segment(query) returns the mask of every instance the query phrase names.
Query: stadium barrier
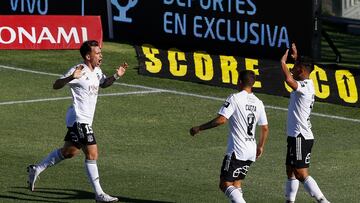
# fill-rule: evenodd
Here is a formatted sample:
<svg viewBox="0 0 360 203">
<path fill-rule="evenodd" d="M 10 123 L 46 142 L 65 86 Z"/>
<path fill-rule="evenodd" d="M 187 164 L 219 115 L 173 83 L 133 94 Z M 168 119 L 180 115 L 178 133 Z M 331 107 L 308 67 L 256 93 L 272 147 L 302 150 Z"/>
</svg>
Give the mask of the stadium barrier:
<svg viewBox="0 0 360 203">
<path fill-rule="evenodd" d="M 47 16 L 56 15 L 101 16 L 102 30 L 106 39 L 134 44 L 139 58 L 140 67 L 139 74 L 182 80 L 232 88 L 236 88 L 239 69 L 252 69 L 258 74 L 258 80 L 255 86 L 257 92 L 284 96 L 288 96 L 289 92 L 282 80 L 278 79 L 282 77 L 279 67 L 279 61 L 285 50 L 292 42 L 296 42 L 298 48 L 302 55 L 319 57 L 320 53 L 321 24 L 320 13 L 320 1 L 297 1 L 278 0 L 275 5 L 272 1 L 256 1 L 252 0 L 240 1 L 224 1 L 160 0 L 156 1 L 140 0 L 103 0 L 95 1 L 73 0 L 5 0 L 0 2 L 0 15 L 42 15 Z M 359 70 L 333 65 L 317 64 L 316 68 L 311 77 L 315 82 L 317 100 L 337 104 L 360 107 L 358 96 Z M 0 48 L 9 48 L 15 47 L 8 42 L 16 41 L 21 48 L 19 35 L 26 41 L 50 43 L 54 41 L 66 41 L 70 38 L 76 42 L 76 35 L 65 29 L 50 36 L 46 29 L 40 29 L 40 36 L 35 37 L 31 29 L 21 29 L 21 35 L 15 33 L 20 29 L 6 25 L 7 20 L 2 19 L 0 23 L 1 31 Z M 80 41 L 84 39 L 84 30 L 76 29 Z M 294 8 L 302 13 L 302 19 L 293 14 Z M 76 24 L 78 20 L 69 20 L 69 24 Z M 86 39 L 95 38 L 89 35 Z M 155 46 L 143 45 L 147 43 Z"/>
<path fill-rule="evenodd" d="M 277 60 L 284 50 L 290 46 L 291 42 L 296 42 L 303 55 L 311 56 L 320 44 L 320 40 L 315 36 L 321 36 L 316 19 L 318 7 L 311 1 L 293 0 L 295 1 L 279 0 L 275 4 L 271 1 L 239 0 L 229 1 L 201 0 L 197 1 L 187 0 L 158 0 L 154 1 L 142 0 L 101 0 L 95 1 L 73 0 L 2 0 L 0 4 L 0 15 L 64 15 L 101 16 L 104 38 L 136 44 L 152 43 L 167 49 L 173 47 L 188 51 L 205 50 L 213 54 L 237 55 L 247 57 L 258 57 Z M 302 19 L 293 15 L 294 7 L 303 13 Z"/>
</svg>

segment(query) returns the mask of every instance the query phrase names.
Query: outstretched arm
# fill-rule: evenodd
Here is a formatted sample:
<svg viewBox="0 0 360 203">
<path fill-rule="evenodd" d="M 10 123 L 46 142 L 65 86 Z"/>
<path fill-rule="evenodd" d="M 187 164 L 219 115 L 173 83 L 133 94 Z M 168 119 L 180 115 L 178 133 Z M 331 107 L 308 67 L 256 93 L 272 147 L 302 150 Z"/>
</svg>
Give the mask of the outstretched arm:
<svg viewBox="0 0 360 203">
<path fill-rule="evenodd" d="M 54 82 L 53 87 L 53 89 L 60 89 L 62 88 L 68 83 L 74 79 L 78 79 L 82 77 L 83 76 L 82 69 L 84 68 L 83 65 L 79 65 L 79 67 L 78 65 L 72 75 L 69 76 L 65 78 L 58 79 Z"/>
<path fill-rule="evenodd" d="M 100 87 L 105 88 L 111 86 L 114 82 L 114 81 L 118 79 L 124 75 L 126 70 L 128 66 L 128 64 L 126 63 L 122 63 L 124 64 L 120 65 L 118 69 L 117 69 L 115 74 L 114 75 L 107 78 L 105 80 L 100 86 Z"/>
<path fill-rule="evenodd" d="M 258 142 L 257 149 L 256 158 L 262 157 L 261 156 L 263 153 L 265 144 L 268 136 L 269 130 L 268 125 L 262 125 L 261 128 L 259 143 Z"/>
<path fill-rule="evenodd" d="M 195 126 L 190 129 L 190 135 L 194 136 L 200 132 L 200 131 L 213 128 L 223 124 L 227 122 L 227 118 L 221 115 L 218 115 L 217 117 L 210 121 L 199 126 Z"/>
</svg>

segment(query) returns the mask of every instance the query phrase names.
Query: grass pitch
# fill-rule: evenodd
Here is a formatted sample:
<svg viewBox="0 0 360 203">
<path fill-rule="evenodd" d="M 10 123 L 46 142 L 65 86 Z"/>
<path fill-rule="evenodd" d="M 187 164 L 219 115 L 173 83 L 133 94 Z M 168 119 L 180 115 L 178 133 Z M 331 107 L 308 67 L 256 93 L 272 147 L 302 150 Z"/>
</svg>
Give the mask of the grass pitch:
<svg viewBox="0 0 360 203">
<path fill-rule="evenodd" d="M 192 137 L 187 133 L 190 127 L 207 121 L 215 116 L 223 101 L 233 90 L 178 81 L 141 76 L 137 74 L 137 63 L 134 50 L 130 45 L 105 42 L 103 48 L 104 62 L 102 67 L 104 72 L 110 75 L 118 65 L 125 61 L 129 63 L 130 67 L 120 83 L 106 89 L 101 89 L 93 126 L 99 147 L 99 158 L 98 163 L 102 187 L 107 193 L 119 197 L 122 202 L 152 203 L 182 202 L 186 203 L 211 202 L 229 202 L 217 188 L 219 172 L 226 146 L 227 130 L 225 126 L 202 132 L 196 137 Z M 54 149 L 62 146 L 65 133 L 65 112 L 71 101 L 68 89 L 52 90 L 52 84 L 56 78 L 70 67 L 81 60 L 79 51 L 0 51 L 0 117 L 1 155 L 0 174 L 0 202 L 47 202 L 52 203 L 93 202 L 94 196 L 83 166 L 84 158 L 82 154 L 45 171 L 37 183 L 35 192 L 30 192 L 26 186 L 27 175 L 25 166 L 39 161 Z M 314 112 L 318 114 L 312 117 L 313 129 L 316 140 L 313 150 L 310 173 L 315 178 L 323 192 L 331 202 L 340 202 L 355 203 L 360 202 L 359 190 L 360 146 L 359 128 L 360 118 L 359 109 L 315 102 Z M 243 186 L 245 200 L 251 203 L 276 203 L 283 202 L 283 190 L 286 177 L 284 164 L 286 145 L 285 131 L 287 98 L 257 94 L 267 106 L 270 133 L 264 156 L 252 165 Z M 301 185 L 297 198 L 297 203 L 315 202 L 305 192 Z M 198 95 L 211 96 L 204 98 Z M 353 119 L 348 121 L 342 117 Z"/>
</svg>

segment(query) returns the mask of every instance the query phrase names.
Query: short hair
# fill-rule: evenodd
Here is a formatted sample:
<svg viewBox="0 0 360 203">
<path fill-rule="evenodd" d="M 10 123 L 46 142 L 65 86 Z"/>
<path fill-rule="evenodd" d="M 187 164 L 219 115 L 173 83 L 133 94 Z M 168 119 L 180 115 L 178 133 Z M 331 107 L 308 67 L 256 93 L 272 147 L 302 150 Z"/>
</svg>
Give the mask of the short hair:
<svg viewBox="0 0 360 203">
<path fill-rule="evenodd" d="M 300 56 L 300 58 L 299 56 L 295 62 L 295 64 L 299 65 L 304 69 L 308 71 L 310 74 L 313 71 L 314 67 L 314 62 L 312 58 L 305 56 Z"/>
<path fill-rule="evenodd" d="M 91 47 L 99 46 L 99 42 L 95 40 L 87 40 L 89 41 L 84 41 L 80 48 L 80 53 L 83 59 L 87 59 L 85 58 L 88 53 L 91 52 Z"/>
<path fill-rule="evenodd" d="M 244 86 L 252 87 L 254 85 L 256 77 L 255 74 L 255 72 L 251 70 L 243 70 L 238 74 L 240 74 L 239 78 L 241 82 Z"/>
</svg>

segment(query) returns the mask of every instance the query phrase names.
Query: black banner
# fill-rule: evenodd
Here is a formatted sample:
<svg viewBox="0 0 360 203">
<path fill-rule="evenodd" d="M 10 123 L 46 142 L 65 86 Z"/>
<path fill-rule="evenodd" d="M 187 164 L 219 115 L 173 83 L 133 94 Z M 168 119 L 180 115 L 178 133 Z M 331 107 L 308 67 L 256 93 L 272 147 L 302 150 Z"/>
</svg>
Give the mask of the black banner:
<svg viewBox="0 0 360 203">
<path fill-rule="evenodd" d="M 223 1 L 217 0 L 137 0 L 119 1 L 114 0 L 112 6 L 114 35 L 115 39 L 129 41 L 136 44 L 150 43 L 165 49 L 176 47 L 189 52 L 200 50 L 204 50 L 212 54 L 223 54 L 250 57 L 258 57 L 276 60 L 281 57 L 285 49 L 290 46 L 292 42 L 296 42 L 303 55 L 311 56 L 317 42 L 313 41 L 319 34 L 314 2 L 309 0 L 282 0 L 272 1 L 240 0 Z"/>
<path fill-rule="evenodd" d="M 254 86 L 255 92 L 281 96 L 289 96 L 291 89 L 284 83 L 279 60 L 278 61 L 223 55 L 212 55 L 205 52 L 185 52 L 175 49 L 163 50 L 148 44 L 141 46 L 135 46 L 139 61 L 139 73 L 144 75 L 174 79 L 194 82 L 237 89 L 238 83 L 239 71 L 244 69 L 253 70 L 257 76 L 257 80 Z M 314 81 L 316 96 L 316 101 L 320 101 L 348 106 L 360 107 L 359 95 L 360 79 L 360 70 L 356 69 L 351 69 L 334 65 L 327 65 L 317 64 L 309 77 Z M 291 68 L 293 64 L 287 65 Z"/>
<path fill-rule="evenodd" d="M 0 15 L 8 15 L 88 15 L 101 15 L 103 30 L 105 38 L 140 45 L 146 43 L 150 43 L 165 49 L 176 47 L 189 52 L 204 50 L 212 54 L 223 54 L 250 57 L 256 57 L 277 60 L 292 42 L 296 42 L 303 55 L 319 57 L 320 28 L 317 16 L 320 12 L 314 1 L 308 0 L 279 0 L 275 1 L 237 0 L 153 0 L 98 0 L 94 1 L 84 0 L 0 0 Z"/>
</svg>

